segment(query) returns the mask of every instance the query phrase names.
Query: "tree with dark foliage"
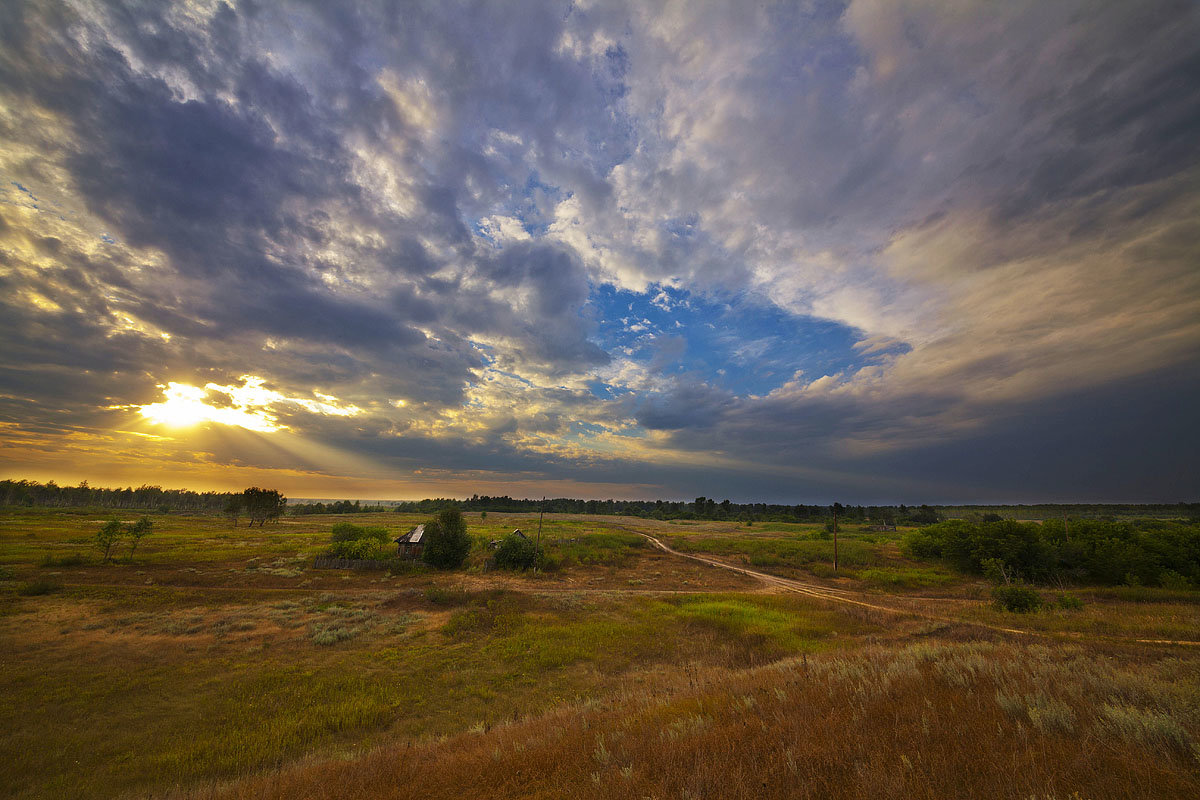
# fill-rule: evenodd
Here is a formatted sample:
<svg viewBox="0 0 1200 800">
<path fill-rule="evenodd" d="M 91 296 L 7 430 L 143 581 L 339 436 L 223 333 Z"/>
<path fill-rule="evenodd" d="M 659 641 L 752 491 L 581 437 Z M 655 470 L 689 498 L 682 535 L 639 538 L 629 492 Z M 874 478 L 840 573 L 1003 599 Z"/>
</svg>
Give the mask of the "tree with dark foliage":
<svg viewBox="0 0 1200 800">
<path fill-rule="evenodd" d="M 445 508 L 437 516 L 425 523 L 425 545 L 422 557 L 425 562 L 440 569 L 453 569 L 462 565 L 471 549 L 471 539 L 467 532 L 465 522 L 460 511 L 455 508 Z"/>
<path fill-rule="evenodd" d="M 268 519 L 277 520 L 283 513 L 286 507 L 286 498 L 276 490 L 252 487 L 245 490 L 241 496 L 241 507 L 250 519 L 250 527 L 257 521 L 261 528 Z"/>
</svg>

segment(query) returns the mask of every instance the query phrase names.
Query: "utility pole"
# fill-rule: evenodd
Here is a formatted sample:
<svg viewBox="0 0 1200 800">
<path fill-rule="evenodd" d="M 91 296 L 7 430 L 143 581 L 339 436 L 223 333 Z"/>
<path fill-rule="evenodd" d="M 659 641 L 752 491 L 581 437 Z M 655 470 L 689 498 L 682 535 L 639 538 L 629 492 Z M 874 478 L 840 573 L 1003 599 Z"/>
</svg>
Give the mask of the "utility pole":
<svg viewBox="0 0 1200 800">
<path fill-rule="evenodd" d="M 540 545 L 542 530 L 542 520 L 544 512 L 544 507 L 546 499 L 544 495 L 539 511 L 539 518 L 537 538 L 537 545 L 540 551 Z"/>
<path fill-rule="evenodd" d="M 835 511 L 833 518 L 833 526 L 834 548 L 834 570 L 836 575 L 838 571 L 838 528 L 837 515 Z"/>
<path fill-rule="evenodd" d="M 835 503 L 831 506 L 832 518 L 832 522 L 834 542 L 834 570 L 836 575 L 838 571 L 838 513 L 841 509 L 840 503 Z"/>
</svg>

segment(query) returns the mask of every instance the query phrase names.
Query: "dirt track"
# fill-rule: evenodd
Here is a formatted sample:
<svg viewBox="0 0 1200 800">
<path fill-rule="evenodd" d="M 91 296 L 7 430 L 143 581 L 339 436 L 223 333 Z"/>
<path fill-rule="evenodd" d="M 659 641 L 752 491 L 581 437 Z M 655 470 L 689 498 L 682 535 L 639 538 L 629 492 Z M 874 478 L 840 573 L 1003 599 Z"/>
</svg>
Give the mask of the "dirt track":
<svg viewBox="0 0 1200 800">
<path fill-rule="evenodd" d="M 651 535 L 637 531 L 657 548 L 664 552 L 714 567 L 729 570 L 754 578 L 779 589 L 837 603 L 848 604 L 898 615 L 914 616 L 943 623 L 972 626 L 1004 633 L 1048 639 L 1073 639 L 1070 635 L 1027 630 L 1000 626 L 909 609 L 902 609 L 856 599 L 853 592 L 781 577 L 733 565 L 714 559 L 675 550 Z M 1157 639 L 1137 639 L 1121 637 L 1102 637 L 1107 641 L 1131 643 L 1200 646 L 1200 641 Z"/>
</svg>

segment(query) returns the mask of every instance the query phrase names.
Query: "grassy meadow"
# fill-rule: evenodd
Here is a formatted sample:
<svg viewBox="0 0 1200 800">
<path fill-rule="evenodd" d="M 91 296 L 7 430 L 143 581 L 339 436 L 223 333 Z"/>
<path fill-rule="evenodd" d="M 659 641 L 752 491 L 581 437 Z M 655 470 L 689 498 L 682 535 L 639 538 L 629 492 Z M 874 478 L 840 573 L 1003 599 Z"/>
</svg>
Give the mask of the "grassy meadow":
<svg viewBox="0 0 1200 800">
<path fill-rule="evenodd" d="M 467 515 L 476 546 L 464 570 L 357 571 L 312 569 L 336 522 L 386 526 L 398 536 L 423 518 L 393 513 L 296 517 L 253 530 L 218 517 L 154 515 L 154 529 L 129 560 L 124 544 L 105 565 L 92 541 L 107 515 L 79 510 L 0 509 L 0 786 L 14 798 L 101 797 L 858 797 L 1193 797 L 1200 788 L 1200 647 L 1154 641 L 1200 639 L 1200 592 L 1157 589 L 1067 587 L 1079 603 L 1018 615 L 995 609 L 984 581 L 902 555 L 897 532 L 847 531 L 839 535 L 840 570 L 832 570 L 832 544 L 815 525 L 664 522 L 569 515 L 548 515 L 541 533 L 553 568 L 536 574 L 484 571 L 488 542 L 517 528 L 536 536 L 536 515 Z M 801 582 L 821 592 L 804 594 L 655 549 L 642 532 L 674 548 Z"/>
</svg>

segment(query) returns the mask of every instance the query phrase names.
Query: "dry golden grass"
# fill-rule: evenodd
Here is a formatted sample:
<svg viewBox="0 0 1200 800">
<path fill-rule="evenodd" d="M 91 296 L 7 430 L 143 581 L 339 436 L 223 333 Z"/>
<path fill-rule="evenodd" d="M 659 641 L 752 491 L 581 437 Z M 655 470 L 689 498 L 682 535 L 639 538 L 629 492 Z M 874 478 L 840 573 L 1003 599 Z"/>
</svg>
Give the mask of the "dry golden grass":
<svg viewBox="0 0 1200 800">
<path fill-rule="evenodd" d="M 869 649 L 852 654 L 826 654 L 745 670 L 687 670 L 601 701 L 558 708 L 541 716 L 433 742 L 400 742 L 351 761 L 312 761 L 265 775 L 184 795 L 192 800 L 246 798 L 795 798 L 1194 798 L 1200 793 L 1200 675 L 1193 660 L 1120 656 L 1115 660 L 1078 649 L 970 641 Z"/>
<path fill-rule="evenodd" d="M 1192 593 L 1081 590 L 1084 608 L 1015 616 L 991 609 L 984 585 L 900 560 L 891 541 L 879 541 L 880 574 L 820 577 L 806 566 L 795 573 L 831 597 L 804 596 L 644 546 L 628 533 L 680 533 L 729 541 L 734 564 L 747 531 L 727 523 L 672 523 L 565 515 L 546 518 L 544 534 L 566 566 L 548 574 L 483 573 L 481 552 L 467 571 L 401 575 L 312 570 L 309 564 L 338 520 L 403 527 L 414 520 L 401 514 L 312 517 L 252 531 L 205 517 L 159 517 L 133 563 L 77 563 L 104 515 L 40 511 L 0 516 L 0 793 L 17 798 L 145 796 L 230 797 L 944 797 L 1082 798 L 1196 796 L 1200 731 L 1200 650 L 1135 643 L 1138 638 L 1180 638 L 1200 628 L 1200 604 Z M 483 538 L 537 526 L 534 517 L 492 514 L 469 524 Z M 793 528 L 752 530 L 752 541 L 799 535 Z M 44 577 L 55 589 L 29 595 L 20 588 Z M 1022 628 L 1029 636 L 1003 634 L 999 628 Z"/>
</svg>

